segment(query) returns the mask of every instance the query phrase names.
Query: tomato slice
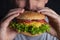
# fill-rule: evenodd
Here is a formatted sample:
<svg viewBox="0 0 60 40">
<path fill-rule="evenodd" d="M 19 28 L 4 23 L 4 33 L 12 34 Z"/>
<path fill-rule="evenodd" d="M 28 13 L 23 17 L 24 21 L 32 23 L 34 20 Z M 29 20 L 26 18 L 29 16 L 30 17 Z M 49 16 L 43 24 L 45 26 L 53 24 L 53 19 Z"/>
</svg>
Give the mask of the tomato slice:
<svg viewBox="0 0 60 40">
<path fill-rule="evenodd" d="M 44 19 L 40 20 L 29 20 L 19 19 L 16 21 L 23 23 L 30 23 L 35 21 L 36 22 L 46 23 L 46 21 Z"/>
</svg>

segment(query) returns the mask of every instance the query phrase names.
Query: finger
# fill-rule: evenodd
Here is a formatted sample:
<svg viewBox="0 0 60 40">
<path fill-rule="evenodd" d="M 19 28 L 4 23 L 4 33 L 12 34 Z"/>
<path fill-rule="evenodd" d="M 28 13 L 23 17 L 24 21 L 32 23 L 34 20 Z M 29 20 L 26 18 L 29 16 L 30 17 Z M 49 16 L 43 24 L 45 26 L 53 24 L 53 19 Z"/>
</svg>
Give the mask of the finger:
<svg viewBox="0 0 60 40">
<path fill-rule="evenodd" d="M 9 14 L 5 16 L 2 20 L 3 21 L 8 17 L 11 15 L 21 12 L 19 11 L 13 11 L 15 12 L 7 13 Z"/>
<path fill-rule="evenodd" d="M 47 11 L 48 12 L 44 11 L 38 11 L 39 13 L 42 12 L 41 13 L 46 15 L 49 16 L 53 16 L 53 14 L 51 14 L 51 13 Z"/>
<path fill-rule="evenodd" d="M 19 10 L 19 11 L 24 9 L 20 8 L 16 8 L 11 10 L 10 9 L 9 13 L 12 12 Z"/>
<path fill-rule="evenodd" d="M 52 9 L 46 8 L 43 9 L 38 11 L 39 12 L 49 12 L 57 16 L 56 11 L 55 13 Z"/>
<path fill-rule="evenodd" d="M 50 8 L 49 10 L 45 9 L 41 9 L 43 10 L 37 11 L 40 13 L 41 11 L 41 13 L 51 17 L 53 18 L 57 18 L 59 16 L 54 12 L 50 11 Z"/>
<path fill-rule="evenodd" d="M 58 19 L 58 16 L 55 15 L 51 13 L 47 12 L 42 12 L 42 14 L 43 14 L 54 19 Z"/>
<path fill-rule="evenodd" d="M 16 14 L 16 13 L 22 13 L 26 10 L 20 8 L 19 10 L 15 9 L 15 10 L 14 9 L 12 10 L 13 12 L 10 12 L 8 15 L 6 15 L 7 16 L 2 19 L 2 21 L 5 20 L 6 18 L 9 17 L 10 15 Z M 13 10 L 14 10 L 14 11 Z M 15 11 L 16 10 L 16 11 Z"/>
<path fill-rule="evenodd" d="M 20 9 L 15 9 L 14 11 L 14 9 L 10 11 L 10 12 L 5 18 L 13 14 L 19 13 L 23 13 L 24 11 L 24 9 L 18 8 Z"/>
<path fill-rule="evenodd" d="M 18 16 L 19 14 L 20 13 L 12 15 L 5 20 L 1 25 L 2 27 L 7 28 L 11 20 Z"/>
<path fill-rule="evenodd" d="M 10 13 L 16 11 L 23 11 L 25 9 L 19 8 L 15 9 L 13 9 L 8 12 Z"/>
<path fill-rule="evenodd" d="M 56 12 L 51 9 L 47 7 L 48 11 L 49 9 L 53 14 L 58 15 Z"/>
<path fill-rule="evenodd" d="M 15 11 L 19 9 L 20 8 L 14 8 L 16 9 L 11 9 L 9 12 L 9 13 Z"/>
</svg>

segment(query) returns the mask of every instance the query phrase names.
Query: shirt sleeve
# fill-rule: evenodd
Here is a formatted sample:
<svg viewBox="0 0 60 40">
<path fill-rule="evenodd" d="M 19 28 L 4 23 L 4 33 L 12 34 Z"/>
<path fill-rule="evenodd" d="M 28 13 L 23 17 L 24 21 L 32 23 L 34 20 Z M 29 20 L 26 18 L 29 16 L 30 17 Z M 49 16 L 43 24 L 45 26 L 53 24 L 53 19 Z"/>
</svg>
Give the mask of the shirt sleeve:
<svg viewBox="0 0 60 40">
<path fill-rule="evenodd" d="M 45 20 L 48 24 L 49 22 L 49 20 L 47 16 L 45 19 Z"/>
</svg>

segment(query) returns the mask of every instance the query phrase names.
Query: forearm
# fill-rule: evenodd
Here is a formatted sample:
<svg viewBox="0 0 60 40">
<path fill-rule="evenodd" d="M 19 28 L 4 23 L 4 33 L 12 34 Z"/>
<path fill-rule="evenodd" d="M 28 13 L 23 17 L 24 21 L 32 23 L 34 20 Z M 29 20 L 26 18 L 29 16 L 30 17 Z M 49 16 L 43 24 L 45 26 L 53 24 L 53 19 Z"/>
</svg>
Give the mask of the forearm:
<svg viewBox="0 0 60 40">
<path fill-rule="evenodd" d="M 60 15 L 59 18 L 57 20 L 58 30 L 60 34 Z"/>
<path fill-rule="evenodd" d="M 60 40 L 60 22 L 59 24 L 59 30 L 57 34 L 58 34 L 58 36 L 59 40 Z"/>
<path fill-rule="evenodd" d="M 59 33 L 60 31 L 60 19 L 59 21 L 59 25 L 58 23 L 59 29 Z"/>
<path fill-rule="evenodd" d="M 57 36 L 59 39 L 60 40 L 60 19 L 58 20 L 58 31 L 57 31 Z M 60 18 L 60 17 L 59 17 Z"/>
</svg>

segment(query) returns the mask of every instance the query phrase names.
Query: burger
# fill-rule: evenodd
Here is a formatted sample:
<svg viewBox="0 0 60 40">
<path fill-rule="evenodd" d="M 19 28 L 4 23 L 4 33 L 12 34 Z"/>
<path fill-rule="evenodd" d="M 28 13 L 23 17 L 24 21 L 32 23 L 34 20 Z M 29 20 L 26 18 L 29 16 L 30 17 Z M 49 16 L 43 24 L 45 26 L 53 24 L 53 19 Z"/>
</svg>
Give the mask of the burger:
<svg viewBox="0 0 60 40">
<path fill-rule="evenodd" d="M 35 36 L 40 35 L 50 30 L 50 26 L 49 23 L 47 23 L 45 19 L 46 19 L 46 16 L 40 13 L 29 11 L 25 11 L 25 12 L 21 14 L 17 17 L 16 16 L 16 21 L 12 21 L 10 25 L 11 25 L 11 28 L 15 30 L 19 33 L 29 36 Z"/>
</svg>

